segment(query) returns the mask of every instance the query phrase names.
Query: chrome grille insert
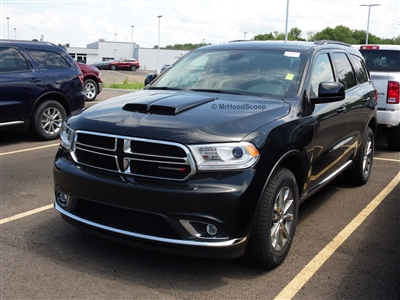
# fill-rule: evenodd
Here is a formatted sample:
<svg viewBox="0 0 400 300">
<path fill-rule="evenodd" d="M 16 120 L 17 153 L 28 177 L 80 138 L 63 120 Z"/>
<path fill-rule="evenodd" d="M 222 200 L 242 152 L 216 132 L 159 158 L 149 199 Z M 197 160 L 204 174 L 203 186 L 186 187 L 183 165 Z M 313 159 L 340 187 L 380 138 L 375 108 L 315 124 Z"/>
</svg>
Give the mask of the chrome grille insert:
<svg viewBox="0 0 400 300">
<path fill-rule="evenodd" d="M 177 143 L 139 138 L 120 136 L 83 131 L 78 131 L 75 133 L 73 149 L 71 155 L 76 163 L 107 171 L 117 172 L 126 175 L 131 175 L 152 178 L 181 181 L 185 180 L 195 173 L 196 169 L 194 161 L 189 150 L 183 145 Z"/>
</svg>

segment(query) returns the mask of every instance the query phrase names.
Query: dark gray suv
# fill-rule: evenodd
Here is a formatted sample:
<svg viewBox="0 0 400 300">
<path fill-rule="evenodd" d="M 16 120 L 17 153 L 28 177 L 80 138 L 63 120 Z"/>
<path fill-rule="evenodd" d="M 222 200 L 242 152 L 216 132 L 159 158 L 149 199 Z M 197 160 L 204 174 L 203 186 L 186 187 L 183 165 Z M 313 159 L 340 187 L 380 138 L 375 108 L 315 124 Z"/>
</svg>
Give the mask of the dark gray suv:
<svg viewBox="0 0 400 300">
<path fill-rule="evenodd" d="M 67 116 L 82 109 L 85 103 L 85 94 L 83 90 L 83 75 L 79 68 L 64 48 L 50 43 L 33 41 L 0 40 L 0 128 L 28 127 L 33 135 L 42 140 L 49 140 L 59 138 L 61 125 Z"/>
</svg>

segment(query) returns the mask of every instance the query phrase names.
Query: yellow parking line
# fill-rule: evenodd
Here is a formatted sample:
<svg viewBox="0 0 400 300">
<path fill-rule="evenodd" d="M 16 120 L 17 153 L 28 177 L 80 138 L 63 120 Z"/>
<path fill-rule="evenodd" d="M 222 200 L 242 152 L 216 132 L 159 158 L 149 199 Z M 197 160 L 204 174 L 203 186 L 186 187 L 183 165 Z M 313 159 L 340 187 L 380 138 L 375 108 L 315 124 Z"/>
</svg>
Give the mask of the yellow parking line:
<svg viewBox="0 0 400 300">
<path fill-rule="evenodd" d="M 51 204 L 35 209 L 19 214 L 13 216 L 8 218 L 2 219 L 0 219 L 0 225 L 13 221 L 19 219 L 35 214 L 52 208 L 53 206 L 54 208 L 54 204 Z"/>
<path fill-rule="evenodd" d="M 12 151 L 10 152 L 0 153 L 0 157 L 1 156 L 12 154 L 20 153 L 30 151 L 46 148 L 55 146 L 59 146 L 60 144 L 58 143 L 56 144 L 54 144 L 43 146 L 32 148 L 25 149 L 21 150 Z"/>
<path fill-rule="evenodd" d="M 365 220 L 385 198 L 400 182 L 400 171 L 395 177 L 362 211 L 323 249 L 316 255 L 286 287 L 282 290 L 280 294 L 276 296 L 275 300 L 288 299 L 292 299 L 297 293 L 329 258 L 345 241 Z"/>
</svg>

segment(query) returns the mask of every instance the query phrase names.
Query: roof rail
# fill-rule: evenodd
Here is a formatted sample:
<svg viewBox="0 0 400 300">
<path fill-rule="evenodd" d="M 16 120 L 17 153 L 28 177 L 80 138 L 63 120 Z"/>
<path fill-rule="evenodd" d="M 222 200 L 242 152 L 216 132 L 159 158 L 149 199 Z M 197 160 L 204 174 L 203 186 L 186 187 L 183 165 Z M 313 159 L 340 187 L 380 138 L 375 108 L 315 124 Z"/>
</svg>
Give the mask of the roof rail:
<svg viewBox="0 0 400 300">
<path fill-rule="evenodd" d="M 342 42 L 333 40 L 317 40 L 319 41 L 314 41 L 314 44 L 318 45 L 331 44 L 335 44 L 351 47 L 351 45 L 347 43 Z"/>
</svg>

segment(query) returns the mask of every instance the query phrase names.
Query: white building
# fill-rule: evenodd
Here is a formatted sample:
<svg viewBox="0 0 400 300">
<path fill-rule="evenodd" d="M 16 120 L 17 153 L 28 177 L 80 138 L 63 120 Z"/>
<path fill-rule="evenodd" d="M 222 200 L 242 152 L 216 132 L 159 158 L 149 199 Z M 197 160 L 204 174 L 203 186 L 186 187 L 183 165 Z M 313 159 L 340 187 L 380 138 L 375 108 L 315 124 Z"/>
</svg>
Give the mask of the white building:
<svg viewBox="0 0 400 300">
<path fill-rule="evenodd" d="M 80 60 L 84 61 L 88 64 L 93 64 L 91 63 L 115 59 L 126 58 L 134 58 L 139 61 L 141 70 L 155 70 L 165 64 L 171 64 L 190 51 L 183 50 L 175 50 L 147 48 L 140 48 L 137 43 L 104 41 L 104 39 L 99 39 L 99 41 L 89 44 L 88 44 L 86 48 L 76 47 L 69 47 L 69 44 L 66 45 L 67 52 L 76 60 Z"/>
</svg>

